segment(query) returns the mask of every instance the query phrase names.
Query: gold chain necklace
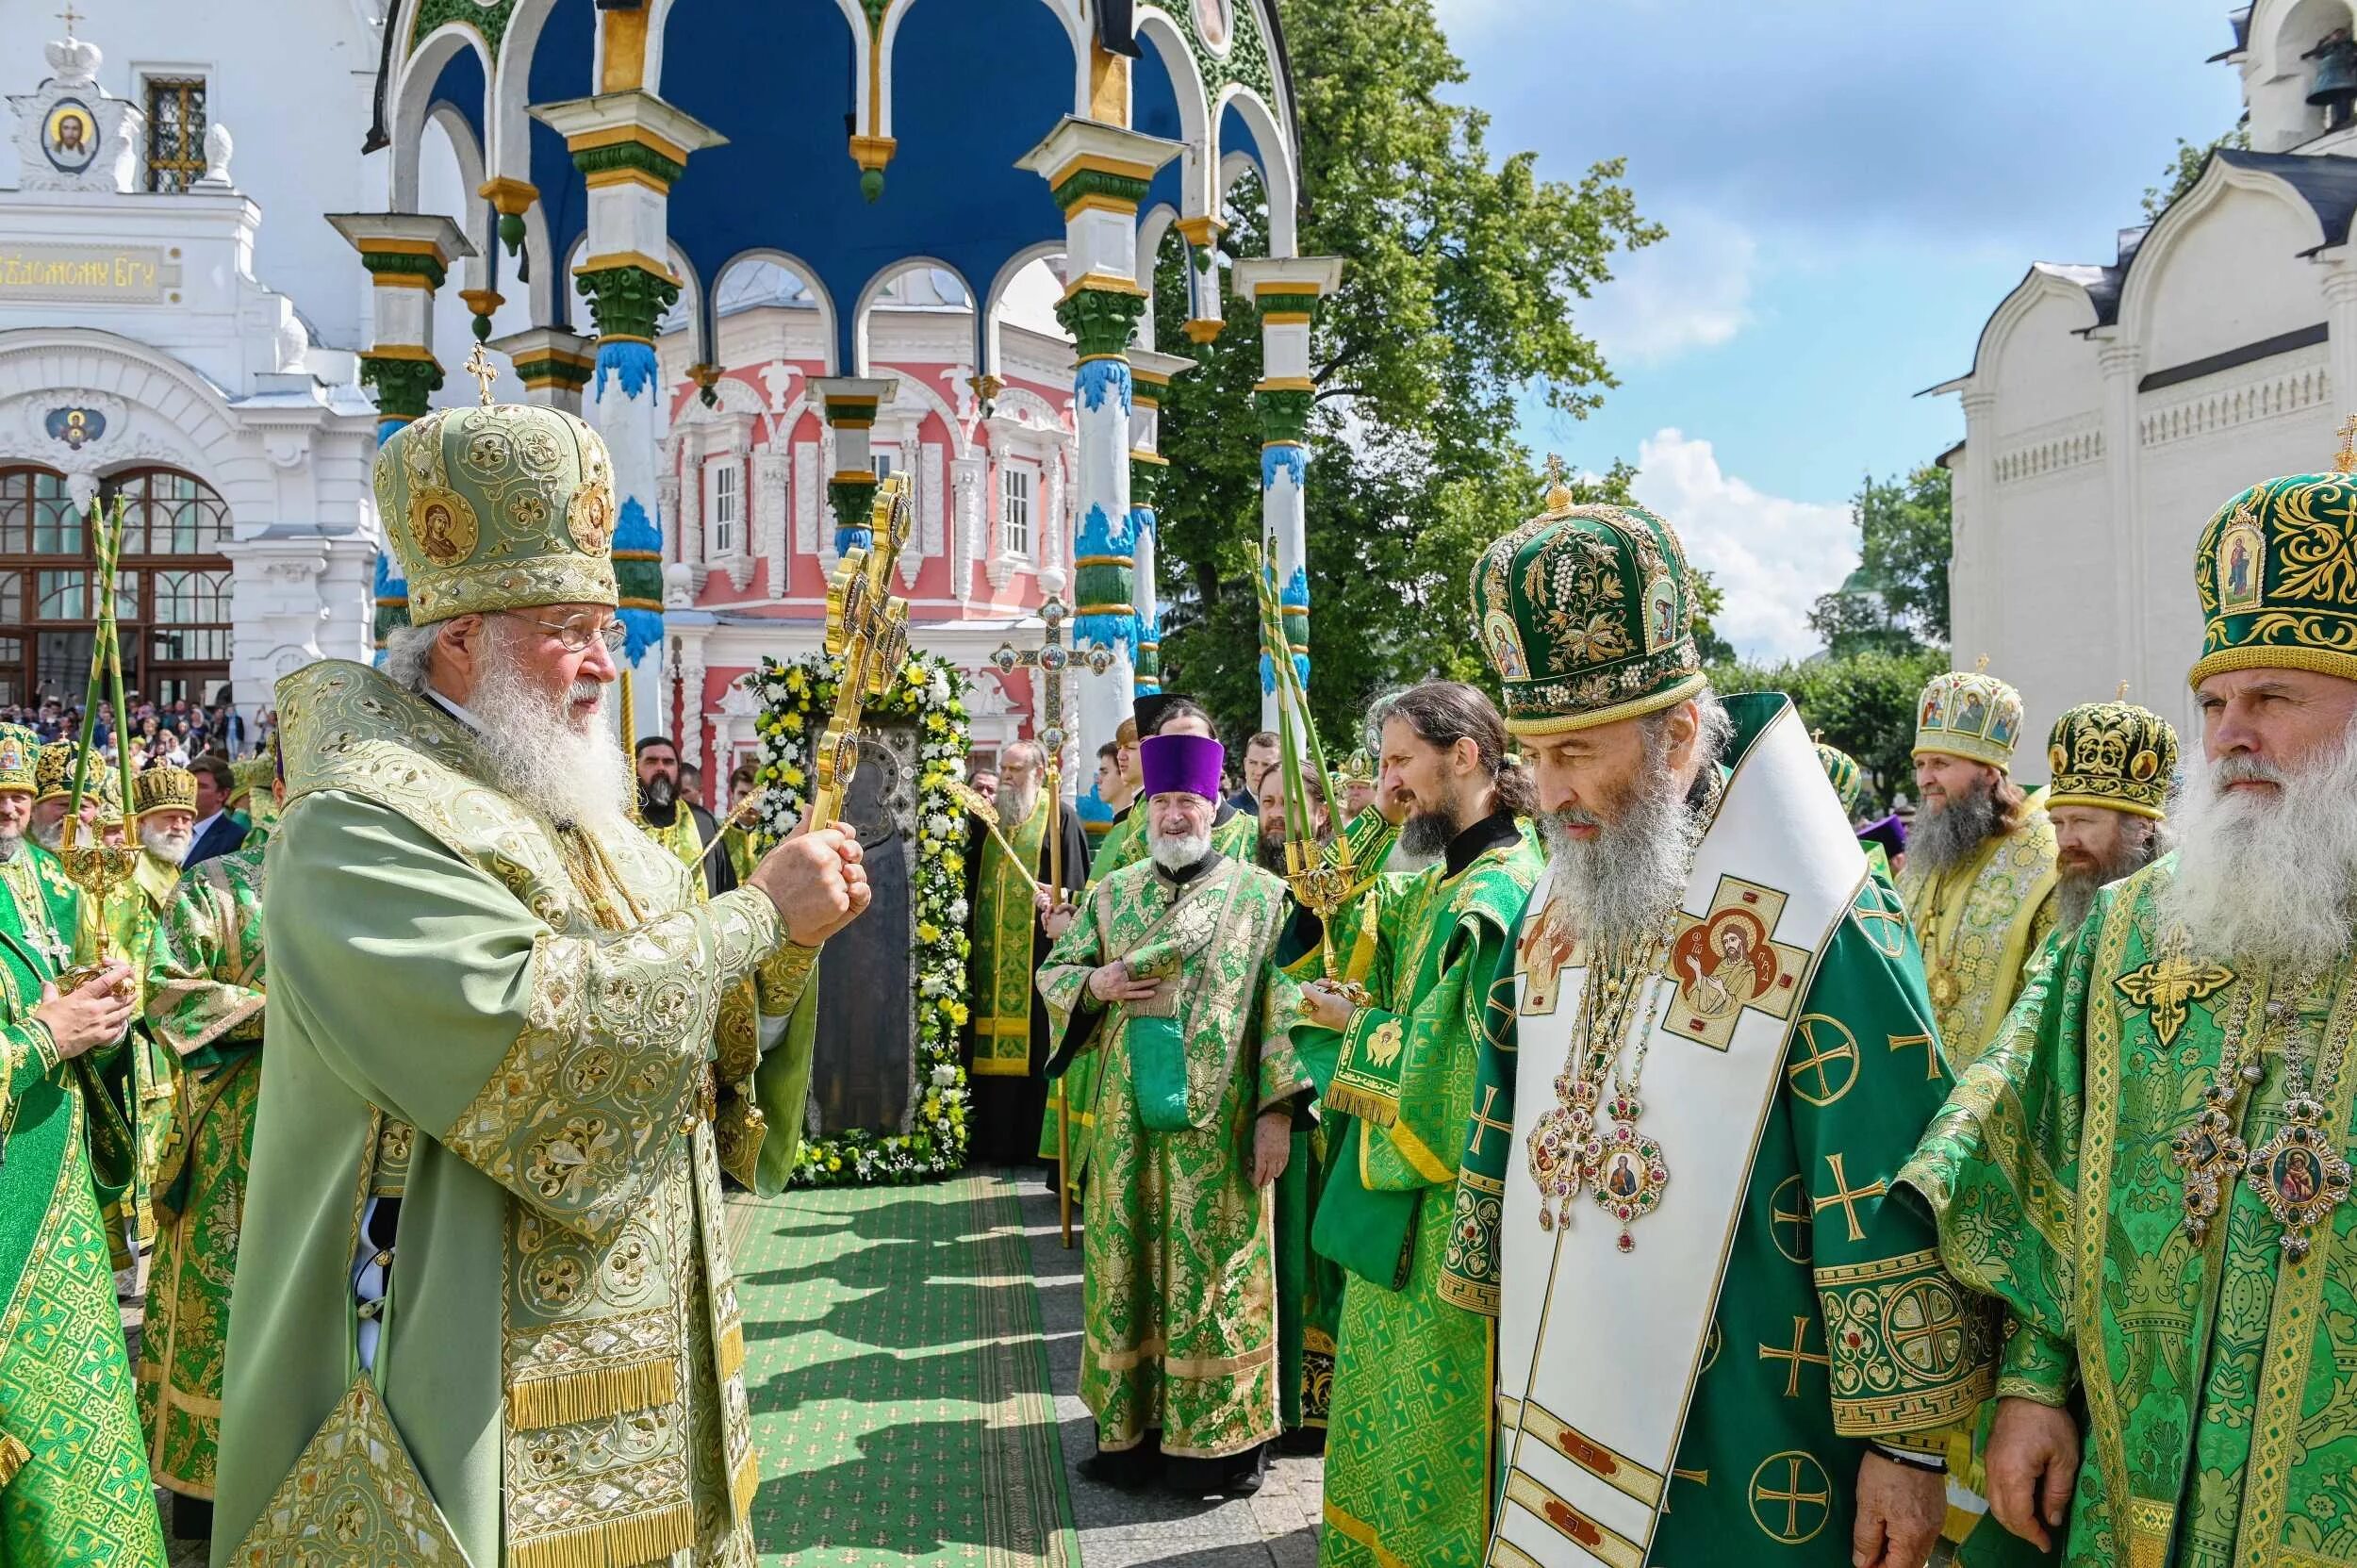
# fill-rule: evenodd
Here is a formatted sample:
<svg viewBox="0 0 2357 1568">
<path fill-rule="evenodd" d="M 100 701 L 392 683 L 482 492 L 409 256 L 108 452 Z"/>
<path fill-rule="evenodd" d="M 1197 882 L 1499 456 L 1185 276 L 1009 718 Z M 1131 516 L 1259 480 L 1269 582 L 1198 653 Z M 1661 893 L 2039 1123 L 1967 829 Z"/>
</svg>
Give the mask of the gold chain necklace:
<svg viewBox="0 0 2357 1568">
<path fill-rule="evenodd" d="M 2299 1047 L 2285 1048 L 2285 1124 L 2266 1143 L 2249 1154 L 2245 1167 L 2256 1194 L 2283 1230 L 2279 1242 L 2286 1257 L 2298 1261 L 2311 1249 L 2311 1231 L 2329 1223 L 2332 1211 L 2349 1196 L 2352 1169 L 2325 1125 L 2345 1065 L 2351 1033 L 2357 1019 L 2346 982 L 2337 989 L 2316 1054 L 2317 1080 L 2312 1094 L 2305 1030 L 2298 1032 Z"/>
<path fill-rule="evenodd" d="M 1927 887 L 1930 908 L 1921 933 L 1927 973 L 1927 990 L 1936 1007 L 1944 1011 L 1953 1007 L 1962 999 L 1965 985 L 1951 963 L 1964 915 L 1962 904 L 1954 911 L 1954 920 L 1949 920 L 1948 891 L 1953 869 L 1934 874 Z M 1964 903 L 1968 903 L 1975 877 L 1967 874 L 1960 882 Z"/>
</svg>

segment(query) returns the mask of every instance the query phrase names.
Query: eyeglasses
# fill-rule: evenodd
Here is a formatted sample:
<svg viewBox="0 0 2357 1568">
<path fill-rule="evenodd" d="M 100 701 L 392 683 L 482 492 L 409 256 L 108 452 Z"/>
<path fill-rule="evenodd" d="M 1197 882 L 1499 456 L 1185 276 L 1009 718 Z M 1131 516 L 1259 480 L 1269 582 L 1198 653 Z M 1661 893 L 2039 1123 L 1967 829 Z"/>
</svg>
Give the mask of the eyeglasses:
<svg viewBox="0 0 2357 1568">
<path fill-rule="evenodd" d="M 591 612 L 576 612 L 560 622 L 552 622 L 518 614 L 515 618 L 525 619 L 552 635 L 569 652 L 581 652 L 587 649 L 592 640 L 602 640 L 610 652 L 620 652 L 627 639 L 627 631 L 618 619 L 602 618 Z"/>
</svg>

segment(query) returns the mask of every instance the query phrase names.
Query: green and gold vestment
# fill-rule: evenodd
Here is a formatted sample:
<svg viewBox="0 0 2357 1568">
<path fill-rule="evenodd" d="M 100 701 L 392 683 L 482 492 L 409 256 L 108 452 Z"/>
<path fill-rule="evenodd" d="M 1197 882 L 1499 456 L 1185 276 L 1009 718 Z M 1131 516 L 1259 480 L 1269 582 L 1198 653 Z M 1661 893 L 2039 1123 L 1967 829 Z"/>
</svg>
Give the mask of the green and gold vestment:
<svg viewBox="0 0 2357 1568">
<path fill-rule="evenodd" d="M 2298 1260 L 2282 1249 L 2283 1229 L 2246 1176 L 2229 1177 L 2223 1205 L 2200 1243 L 2184 1228 L 2185 1181 L 2171 1143 L 2193 1127 L 2220 1062 L 2248 1051 L 2263 1075 L 2241 1098 L 2236 1136 L 2257 1151 L 2286 1126 L 2286 1058 L 2342 1052 L 2357 1021 L 2357 962 L 2347 960 L 2308 986 L 2270 966 L 2213 958 L 2165 927 L 2158 909 L 2176 864 L 2171 856 L 2100 893 L 2086 925 L 2033 981 L 1996 1041 L 1961 1081 L 1901 1180 L 1938 1213 L 1944 1259 L 1962 1282 L 2003 1298 L 2015 1323 L 2001 1366 L 1998 1394 L 2084 1410 L 2085 1444 L 2065 1553 L 2072 1568 L 2357 1563 L 2357 1206 L 2341 1203 Z M 2323 1124 L 2337 1148 L 2349 1148 L 2357 1076 L 2345 1065 L 2326 1099 Z"/>
<path fill-rule="evenodd" d="M 1037 1153 L 1042 1160 L 1054 1160 L 1058 1153 L 1059 1123 L 1067 1094 L 1073 1108 L 1069 1136 L 1074 1147 L 1067 1177 L 1076 1199 L 1082 1189 L 1086 1169 L 1086 1131 L 1093 1124 L 1096 1107 L 1098 1059 L 1083 1055 L 1073 1062 L 1063 1075 L 1049 1084 Z M 1090 862 L 1087 886 L 1093 888 L 1113 870 L 1150 860 L 1146 823 L 1149 802 L 1143 797 L 1096 846 Z M 1245 867 L 1256 864 L 1258 819 L 1239 813 L 1215 823 L 1211 835 L 1212 850 Z"/>
<path fill-rule="evenodd" d="M 2025 818 L 2010 833 L 1991 835 L 1964 865 L 1936 877 L 1920 857 L 1911 857 L 1897 883 L 1919 941 L 1943 1052 L 1952 1071 L 1960 1071 L 1986 1048 L 2022 988 L 2030 963 L 2054 923 L 2055 838 L 2050 818 L 2025 806 Z"/>
<path fill-rule="evenodd" d="M 1447 860 L 1393 885 L 1381 899 L 1370 985 L 1375 1000 L 1354 1015 L 1323 1103 L 1343 1118 L 1327 1131 L 1339 1143 L 1319 1199 L 1313 1239 L 1319 1253 L 1351 1271 L 1343 1300 L 1329 1423 L 1320 1563 L 1329 1568 L 1406 1563 L 1446 1568 L 1478 1561 L 1488 1528 L 1493 1461 L 1491 1415 L 1493 1321 L 1452 1290 L 1442 1272 L 1456 1197 L 1459 1157 L 1475 1110 L 1476 1043 L 1484 1026 L 1489 981 L 1503 960 L 1511 974 L 1510 937 L 1542 858 L 1508 818 L 1503 837 L 1453 873 Z"/>
<path fill-rule="evenodd" d="M 159 1232 L 151 1268 L 138 1378 L 140 1415 L 156 1481 L 179 1494 L 206 1499 L 213 1496 L 227 1325 L 259 1085 L 266 981 L 263 944 L 264 858 L 259 848 L 247 847 L 190 868 L 164 912 L 149 947 L 145 1005 L 150 1031 L 176 1058 L 182 1098 L 156 1180 Z"/>
<path fill-rule="evenodd" d="M 271 982 L 249 1193 L 232 1296 L 213 1560 L 258 1567 L 293 1559 L 306 1445 L 354 1386 L 351 1342 L 358 1234 L 379 1246 L 387 1203 L 399 1199 L 394 1241 L 364 1264 L 386 1269 L 396 1304 L 373 1350 L 373 1384 L 424 1490 L 407 1501 L 370 1470 L 380 1491 L 351 1510 L 349 1560 L 371 1560 L 433 1510 L 477 1568 L 750 1560 L 748 1516 L 757 1470 L 741 1373 L 745 1345 L 722 1227 L 712 1110 L 728 1015 L 760 981 L 759 1040 L 773 1041 L 807 977 L 812 952 L 787 945 L 771 901 L 751 888 L 699 901 L 684 866 L 641 832 L 556 830 L 496 789 L 462 721 L 359 665 L 321 660 L 277 686 L 289 798 L 271 855 L 265 930 Z"/>
<path fill-rule="evenodd" d="M 1274 957 L 1288 905 L 1283 883 L 1261 869 L 1215 855 L 1183 881 L 1147 861 L 1102 879 L 1041 970 L 1038 984 L 1064 1049 L 1099 1058 L 1097 1112 L 1088 1135 L 1081 1395 L 1096 1418 L 1100 1450 L 1125 1451 L 1158 1431 L 1164 1455 L 1209 1459 L 1242 1453 L 1278 1435 L 1279 1411 L 1271 1193 L 1251 1181 L 1257 1116 L 1295 1100 L 1307 1088 L 1287 1033 L 1296 1016 L 1297 992 Z M 1085 987 L 1096 967 L 1126 958 L 1134 974 L 1164 979 L 1159 998 L 1100 1011 Z"/>
<path fill-rule="evenodd" d="M 99 1198 L 93 1188 L 84 1098 L 97 1076 L 89 1058 L 61 1063 L 47 1028 L 30 1016 L 43 983 L 59 976 L 54 953 L 22 919 L 17 899 L 0 900 L 0 1560 L 16 1568 L 163 1568 L 165 1548 L 140 1432 Z M 70 889 L 49 883 L 50 867 L 29 863 L 37 898 L 69 932 L 75 918 Z M 8 863 L 13 885 L 35 848 L 27 844 Z"/>
</svg>

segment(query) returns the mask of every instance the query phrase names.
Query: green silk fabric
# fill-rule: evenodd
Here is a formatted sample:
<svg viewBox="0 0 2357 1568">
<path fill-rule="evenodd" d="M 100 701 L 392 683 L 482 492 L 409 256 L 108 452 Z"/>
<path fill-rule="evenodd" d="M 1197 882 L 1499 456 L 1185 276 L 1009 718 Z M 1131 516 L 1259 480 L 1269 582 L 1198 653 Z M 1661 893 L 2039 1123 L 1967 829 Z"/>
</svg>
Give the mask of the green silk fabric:
<svg viewBox="0 0 2357 1568">
<path fill-rule="evenodd" d="M 2001 1297 L 2015 1324 L 2000 1368 L 1999 1395 L 2084 1407 L 2085 1441 L 2065 1552 L 2073 1568 L 2357 1561 L 2350 1477 L 2357 1475 L 2357 1416 L 2349 1378 L 2357 1358 L 2357 1208 L 2342 1203 L 2298 1261 L 2281 1250 L 2282 1229 L 2245 1177 L 2234 1178 L 2203 1242 L 2188 1239 L 2172 1139 L 2194 1123 L 2218 1063 L 2249 1044 L 2265 1075 L 2240 1099 L 2239 1136 L 2255 1150 L 2283 1128 L 2286 1047 L 2309 1057 L 2357 1024 L 2357 965 L 2347 960 L 2307 987 L 2265 965 L 2218 961 L 2167 940 L 2157 906 L 2174 870 L 2173 857 L 2102 892 L 2085 925 L 2037 971 L 1998 1037 L 1963 1077 L 1902 1179 L 1937 1213 L 1947 1266 L 1968 1286 Z M 2325 1124 L 2336 1147 L 2349 1147 L 2357 1074 L 2344 1069 L 2327 1098 Z M 2273 1005 L 2283 1011 L 2264 1039 L 2243 1040 Z"/>
<path fill-rule="evenodd" d="M 1030 815 L 1023 822 L 1002 827 L 1003 837 L 1015 852 L 1011 860 L 997 834 L 989 834 L 981 847 L 972 945 L 974 1072 L 983 1076 L 1025 1077 L 1030 1075 L 1033 944 L 1037 912 L 1027 873 L 1033 873 L 1055 804 L 1043 791 Z"/>
<path fill-rule="evenodd" d="M 1339 1143 L 1316 1212 L 1312 1241 L 1319 1254 L 1351 1272 L 1343 1295 L 1328 1433 L 1321 1564 L 1467 1564 L 1478 1559 L 1492 1482 L 1492 1379 L 1494 1321 L 1452 1298 L 1443 1273 L 1459 1159 L 1473 1114 L 1476 1056 L 1490 979 L 1502 962 L 1511 970 L 1511 934 L 1542 859 L 1524 838 L 1485 851 L 1453 878 L 1444 863 L 1391 883 L 1381 897 L 1369 985 L 1376 1000 L 1353 1016 L 1329 1090 L 1327 1136 Z M 1340 1115 L 1339 1085 L 1356 1082 L 1352 1102 L 1367 1114 Z"/>
</svg>

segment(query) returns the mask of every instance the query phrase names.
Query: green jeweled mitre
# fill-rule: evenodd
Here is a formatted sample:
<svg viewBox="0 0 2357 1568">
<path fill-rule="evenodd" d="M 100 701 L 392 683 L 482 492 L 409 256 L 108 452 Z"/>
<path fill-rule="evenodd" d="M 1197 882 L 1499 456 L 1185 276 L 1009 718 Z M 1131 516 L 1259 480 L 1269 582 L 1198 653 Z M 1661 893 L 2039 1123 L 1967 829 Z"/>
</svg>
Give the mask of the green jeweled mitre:
<svg viewBox="0 0 2357 1568">
<path fill-rule="evenodd" d="M 1705 685 L 1691 627 L 1695 606 L 1691 580 L 1677 536 L 1666 521 L 1634 504 L 1576 504 L 1559 483 L 1547 491 L 1544 512 L 1487 547 L 1472 577 L 1472 602 L 1485 652 L 1501 678 L 1508 731 L 1528 735 L 1562 734 L 1656 712 L 1695 694 Z"/>
<path fill-rule="evenodd" d="M 1913 752 L 1954 755 L 2007 770 L 2023 723 L 2023 704 L 2015 687 L 1977 668 L 1970 671 L 1953 671 L 1935 677 L 1921 693 Z"/>
<path fill-rule="evenodd" d="M 37 784 L 37 770 L 41 743 L 35 731 L 24 725 L 0 724 L 0 792 L 33 793 Z"/>
<path fill-rule="evenodd" d="M 2216 673 L 2258 668 L 2299 668 L 2357 680 L 2357 475 L 2343 471 L 2273 478 L 2248 488 L 2219 508 L 2201 534 L 2196 550 L 2195 577 L 2204 625 L 2203 652 L 2188 676 L 2195 686 Z"/>
<path fill-rule="evenodd" d="M 437 410 L 400 429 L 378 450 L 373 482 L 380 511 L 406 578 L 410 621 L 424 626 L 459 616 L 565 603 L 617 605 L 618 596 L 611 552 L 617 514 L 610 459 L 602 438 L 581 420 L 550 407 L 503 404 Z"/>
<path fill-rule="evenodd" d="M 1863 772 L 1856 761 L 1838 749 L 1820 741 L 1815 746 L 1817 756 L 1847 816 L 1853 818 L 1856 817 L 1865 786 Z"/>
<path fill-rule="evenodd" d="M 2178 739 L 2171 726 L 2156 713 L 2123 701 L 2085 703 L 2067 711 L 2052 729 L 2049 758 L 2052 778 L 2046 804 L 2098 806 L 2151 818 L 2163 817 L 2166 798 L 2178 760 Z"/>
</svg>

